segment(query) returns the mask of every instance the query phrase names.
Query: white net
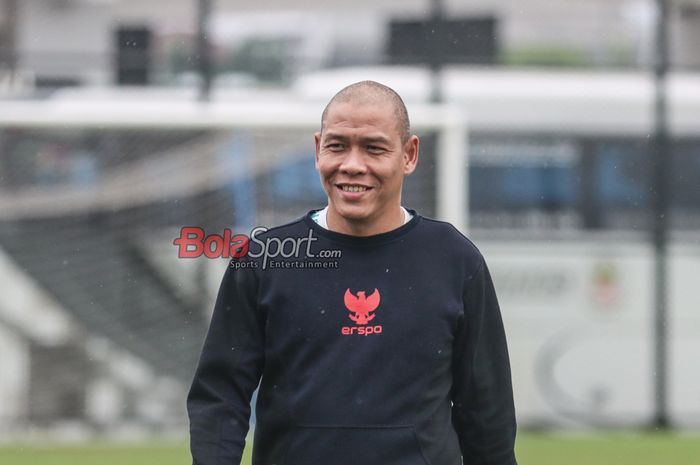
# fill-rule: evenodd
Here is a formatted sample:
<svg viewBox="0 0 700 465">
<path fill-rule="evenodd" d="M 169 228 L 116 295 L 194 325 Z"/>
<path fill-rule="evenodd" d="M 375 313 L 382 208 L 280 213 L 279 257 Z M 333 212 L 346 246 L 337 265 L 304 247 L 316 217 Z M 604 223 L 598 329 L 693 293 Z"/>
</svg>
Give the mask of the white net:
<svg viewBox="0 0 700 465">
<path fill-rule="evenodd" d="M 124 423 L 182 428 L 185 423 L 183 399 L 192 377 L 225 260 L 181 259 L 173 243 L 184 226 L 196 226 L 211 234 L 220 234 L 227 228 L 246 234 L 254 227 L 282 224 L 326 203 L 314 164 L 313 132 L 318 129 L 316 119 L 307 122 L 226 124 L 204 123 L 195 116 L 178 120 L 164 111 L 158 124 L 135 124 L 123 110 L 119 122 L 103 116 L 103 123 L 75 118 L 52 118 L 1 127 L 0 244 L 8 265 L 0 272 L 12 287 L 24 279 L 34 286 L 23 294 L 42 294 L 42 304 L 29 302 L 9 309 L 0 302 L 4 321 L 22 341 L 24 363 L 17 365 L 14 376 L 2 386 L 4 393 L 17 400 L 19 407 L 0 411 L 14 425 L 50 426 L 68 422 L 111 428 Z M 421 168 L 406 182 L 404 204 L 432 217 L 437 209 L 435 148 L 436 130 L 417 127 L 422 139 Z M 56 323 L 52 338 L 37 333 L 31 328 L 50 314 Z M 21 312 L 33 316 L 15 321 Z M 142 115 L 134 105 L 134 119 Z"/>
</svg>

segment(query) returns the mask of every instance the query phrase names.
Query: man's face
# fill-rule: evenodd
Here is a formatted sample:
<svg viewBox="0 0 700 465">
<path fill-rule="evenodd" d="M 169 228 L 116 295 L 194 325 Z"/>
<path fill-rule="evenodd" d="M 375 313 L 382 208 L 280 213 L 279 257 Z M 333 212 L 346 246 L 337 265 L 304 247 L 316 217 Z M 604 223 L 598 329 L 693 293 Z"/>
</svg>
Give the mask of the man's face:
<svg viewBox="0 0 700 465">
<path fill-rule="evenodd" d="M 405 144 L 401 140 L 398 122 L 391 104 L 382 102 L 367 104 L 352 102 L 337 102 L 330 105 L 321 133 L 315 134 L 316 148 L 316 167 L 319 171 L 321 180 L 329 199 L 329 209 L 349 223 L 367 227 L 381 223 L 385 214 L 400 206 L 403 178 L 414 171 L 418 156 L 418 138 L 412 135 Z"/>
</svg>

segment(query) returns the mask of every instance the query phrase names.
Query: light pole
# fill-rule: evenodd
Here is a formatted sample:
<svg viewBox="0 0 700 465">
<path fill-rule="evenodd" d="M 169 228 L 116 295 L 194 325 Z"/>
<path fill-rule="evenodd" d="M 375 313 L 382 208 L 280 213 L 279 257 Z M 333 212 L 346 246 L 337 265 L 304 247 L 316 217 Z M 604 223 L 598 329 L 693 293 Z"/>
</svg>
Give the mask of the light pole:
<svg viewBox="0 0 700 465">
<path fill-rule="evenodd" d="M 667 355 L 668 349 L 667 326 L 667 260 L 669 193 L 669 180 L 672 158 L 672 149 L 669 138 L 666 84 L 666 79 L 669 66 L 668 19 L 668 0 L 654 0 L 656 7 L 655 58 L 654 63 L 654 118 L 655 124 L 652 148 L 653 184 L 653 240 L 655 255 L 655 312 L 654 393 L 655 406 L 652 426 L 657 429 L 666 429 L 670 426 L 667 402 Z"/>
<path fill-rule="evenodd" d="M 212 78 L 213 73 L 208 33 L 209 19 L 211 11 L 211 0 L 198 0 L 197 7 L 198 18 L 197 25 L 197 58 L 198 70 L 200 75 L 199 96 L 199 100 L 204 101 L 209 101 Z"/>
<path fill-rule="evenodd" d="M 431 72 L 431 91 L 430 100 L 434 103 L 439 103 L 443 100 L 441 85 L 441 70 L 443 63 L 443 52 L 441 47 L 445 45 L 441 39 L 443 33 L 442 28 L 442 24 L 444 17 L 444 11 L 443 0 L 431 0 L 431 7 L 430 36 L 427 40 L 430 45 L 429 64 Z"/>
</svg>

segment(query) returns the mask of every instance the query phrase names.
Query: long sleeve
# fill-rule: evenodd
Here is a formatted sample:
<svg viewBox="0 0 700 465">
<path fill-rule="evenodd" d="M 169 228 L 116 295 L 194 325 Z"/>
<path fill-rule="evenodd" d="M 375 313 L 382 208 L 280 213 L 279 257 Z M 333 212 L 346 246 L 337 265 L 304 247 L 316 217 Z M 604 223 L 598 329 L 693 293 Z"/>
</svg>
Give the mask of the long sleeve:
<svg viewBox="0 0 700 465">
<path fill-rule="evenodd" d="M 508 349 L 501 314 L 492 281 L 487 267 L 482 258 L 481 265 L 465 286 L 464 297 L 464 317 L 460 322 L 455 340 L 453 363 L 452 414 L 453 424 L 457 432 L 465 465 L 516 465 L 514 447 L 516 432 L 516 424 Z"/>
<path fill-rule="evenodd" d="M 264 362 L 264 336 L 265 318 L 257 305 L 258 285 L 254 269 L 233 269 L 230 265 L 223 278 L 217 298 L 210 326 L 187 400 L 187 407 L 190 423 L 190 444 L 194 465 L 236 465 L 240 462 L 249 425 L 251 397 L 260 379 Z"/>
</svg>

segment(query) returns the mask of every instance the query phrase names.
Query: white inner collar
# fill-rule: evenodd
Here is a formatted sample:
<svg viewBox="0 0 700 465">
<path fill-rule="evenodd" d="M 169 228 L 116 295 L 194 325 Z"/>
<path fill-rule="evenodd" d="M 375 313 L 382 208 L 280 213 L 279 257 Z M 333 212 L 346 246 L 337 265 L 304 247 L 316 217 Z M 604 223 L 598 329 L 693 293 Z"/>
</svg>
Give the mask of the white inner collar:
<svg viewBox="0 0 700 465">
<path fill-rule="evenodd" d="M 328 229 L 327 218 L 328 206 L 312 215 L 312 217 L 316 222 L 318 224 L 325 229 Z M 401 208 L 404 214 L 404 224 L 408 223 L 412 219 L 413 215 L 405 208 L 402 205 Z"/>
</svg>

